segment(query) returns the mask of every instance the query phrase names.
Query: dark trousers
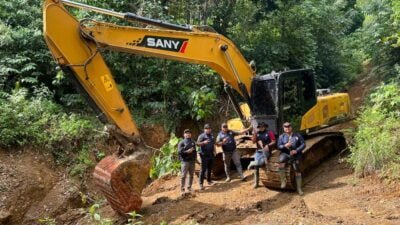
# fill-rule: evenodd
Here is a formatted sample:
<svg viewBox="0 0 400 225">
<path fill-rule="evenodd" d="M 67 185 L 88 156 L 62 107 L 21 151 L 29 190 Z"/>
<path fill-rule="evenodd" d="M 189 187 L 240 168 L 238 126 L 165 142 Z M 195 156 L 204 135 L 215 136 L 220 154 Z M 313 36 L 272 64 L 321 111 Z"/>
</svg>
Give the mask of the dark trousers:
<svg viewBox="0 0 400 225">
<path fill-rule="evenodd" d="M 299 173 L 301 172 L 300 165 L 300 160 L 301 156 L 299 155 L 293 155 L 293 156 L 287 153 L 281 151 L 279 159 L 279 163 L 287 163 L 293 166 L 294 171 Z"/>
<path fill-rule="evenodd" d="M 193 180 L 195 165 L 195 161 L 182 161 L 181 164 L 181 190 L 183 191 L 185 190 L 187 174 L 189 177 L 189 181 L 187 187 L 189 189 L 191 188 Z"/>
<path fill-rule="evenodd" d="M 211 182 L 211 174 L 214 162 L 214 157 L 209 157 L 201 156 L 201 169 L 199 179 L 199 183 L 202 184 L 206 176 L 208 182 Z M 207 173 L 207 177 L 206 175 Z"/>
</svg>

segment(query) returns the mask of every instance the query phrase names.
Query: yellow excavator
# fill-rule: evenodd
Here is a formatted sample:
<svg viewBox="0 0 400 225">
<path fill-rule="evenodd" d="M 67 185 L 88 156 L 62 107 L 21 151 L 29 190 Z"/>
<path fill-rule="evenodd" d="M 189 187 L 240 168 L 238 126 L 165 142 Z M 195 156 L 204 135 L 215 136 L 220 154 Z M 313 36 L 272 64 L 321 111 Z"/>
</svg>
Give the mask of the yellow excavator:
<svg viewBox="0 0 400 225">
<path fill-rule="evenodd" d="M 123 99 L 116 83 L 100 52 L 101 49 L 106 49 L 159 58 L 206 65 L 215 70 L 222 78 L 226 92 L 231 99 L 239 119 L 229 121 L 232 126 L 255 125 L 264 121 L 275 134 L 280 134 L 283 121 L 290 120 L 306 136 L 307 144 L 303 158 L 304 170 L 311 168 L 330 153 L 345 146 L 343 135 L 339 133 L 314 133 L 318 129 L 337 123 L 350 116 L 350 107 L 349 96 L 343 93 L 333 94 L 317 97 L 313 73 L 308 70 L 292 70 L 258 76 L 236 47 L 229 39 L 207 27 L 200 27 L 174 24 L 144 17 L 131 13 L 121 13 L 67 0 L 45 0 L 43 6 L 43 20 L 44 38 L 56 62 L 78 90 L 86 99 L 101 121 L 106 124 L 109 131 L 120 145 L 115 154 L 105 157 L 95 166 L 94 179 L 111 206 L 116 212 L 124 213 L 140 209 L 142 202 L 140 195 L 148 177 L 153 149 L 145 144 L 128 108 Z M 147 27 L 124 26 L 88 19 L 78 20 L 68 11 L 68 7 L 78 8 L 148 25 Z M 278 152 L 274 152 L 269 171 L 265 171 L 261 181 L 268 187 L 279 187 L 279 181 L 275 163 Z M 238 141 L 242 155 L 254 153 L 255 146 L 251 144 L 250 136 L 242 136 Z M 294 188 L 292 180 L 293 174 L 292 168 L 287 166 L 288 188 Z M 243 97 L 245 104 L 239 105 L 234 91 Z"/>
</svg>

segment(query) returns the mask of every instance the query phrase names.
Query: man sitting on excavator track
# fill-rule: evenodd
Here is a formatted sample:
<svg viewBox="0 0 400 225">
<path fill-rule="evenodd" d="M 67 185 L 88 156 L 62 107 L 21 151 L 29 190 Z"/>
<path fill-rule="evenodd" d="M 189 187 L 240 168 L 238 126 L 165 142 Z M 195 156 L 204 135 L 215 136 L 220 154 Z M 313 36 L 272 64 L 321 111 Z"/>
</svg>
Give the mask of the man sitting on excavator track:
<svg viewBox="0 0 400 225">
<path fill-rule="evenodd" d="M 302 187 L 302 177 L 300 167 L 300 159 L 302 155 L 302 152 L 305 148 L 305 142 L 302 136 L 298 133 L 294 133 L 291 125 L 288 121 L 283 124 L 284 133 L 279 136 L 277 148 L 280 150 L 279 165 L 279 170 L 281 183 L 281 187 L 283 190 L 286 186 L 287 180 L 286 181 L 285 166 L 287 162 L 292 165 L 295 172 L 296 178 L 296 183 L 297 191 L 299 195 L 303 195 Z"/>
</svg>

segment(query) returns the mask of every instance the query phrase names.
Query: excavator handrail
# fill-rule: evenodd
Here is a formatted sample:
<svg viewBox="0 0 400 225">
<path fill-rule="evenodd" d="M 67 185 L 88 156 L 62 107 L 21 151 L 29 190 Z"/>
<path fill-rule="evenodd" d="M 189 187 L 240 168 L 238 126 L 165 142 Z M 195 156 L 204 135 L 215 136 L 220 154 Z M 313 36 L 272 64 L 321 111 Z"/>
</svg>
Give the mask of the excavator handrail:
<svg viewBox="0 0 400 225">
<path fill-rule="evenodd" d="M 143 23 L 159 27 L 169 29 L 185 31 L 192 31 L 192 26 L 188 25 L 180 25 L 167 22 L 160 20 L 153 19 L 137 15 L 138 14 L 130 13 L 131 12 L 124 13 L 116 12 L 112 10 L 105 9 L 93 6 L 88 5 L 81 3 L 68 0 L 61 0 L 61 2 L 65 5 L 67 5 L 76 8 L 83 9 L 103 14 L 123 19 L 140 22 Z"/>
</svg>

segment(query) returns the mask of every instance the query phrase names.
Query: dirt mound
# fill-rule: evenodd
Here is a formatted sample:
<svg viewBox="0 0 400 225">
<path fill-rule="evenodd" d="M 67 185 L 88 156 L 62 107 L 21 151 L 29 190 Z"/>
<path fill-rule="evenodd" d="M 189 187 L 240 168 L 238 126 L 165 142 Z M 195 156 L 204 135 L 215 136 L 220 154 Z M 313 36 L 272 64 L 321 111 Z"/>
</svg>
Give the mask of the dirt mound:
<svg viewBox="0 0 400 225">
<path fill-rule="evenodd" d="M 59 178 L 57 173 L 54 169 L 54 164 L 51 156 L 47 154 L 43 154 L 33 151 L 35 150 L 13 152 L 0 150 L 0 201 L 0 210 L 7 211 L 10 213 L 9 224 L 18 224 L 23 219 L 24 215 L 29 209 L 33 203 L 40 201 L 52 188 Z"/>
<path fill-rule="evenodd" d="M 0 217 L 0 224 L 34 224 L 38 224 L 38 219 L 53 218 L 57 215 L 62 214 L 66 209 L 82 207 L 81 197 L 79 193 L 78 185 L 65 177 L 64 172 L 57 168 L 52 157 L 49 153 L 27 149 L 23 151 L 10 151 L 0 150 L 0 209 L 3 219 L 2 223 Z"/>
<path fill-rule="evenodd" d="M 140 132 L 146 144 L 155 148 L 159 148 L 165 143 L 169 140 L 169 136 L 162 125 L 144 125 L 140 127 Z"/>
</svg>

